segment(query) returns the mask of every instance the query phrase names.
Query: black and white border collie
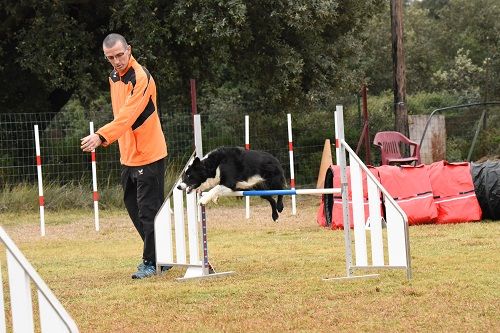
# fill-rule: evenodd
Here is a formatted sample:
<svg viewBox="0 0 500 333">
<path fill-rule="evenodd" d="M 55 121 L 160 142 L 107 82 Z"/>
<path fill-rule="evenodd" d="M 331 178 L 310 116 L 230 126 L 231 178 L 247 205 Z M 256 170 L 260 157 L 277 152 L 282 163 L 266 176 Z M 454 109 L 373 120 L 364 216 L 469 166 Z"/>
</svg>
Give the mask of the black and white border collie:
<svg viewBox="0 0 500 333">
<path fill-rule="evenodd" d="M 182 176 L 182 182 L 178 185 L 178 189 L 185 190 L 189 193 L 193 190 L 205 191 L 210 189 L 210 191 L 201 197 L 200 204 L 206 205 L 210 200 L 217 202 L 219 195 L 233 191 L 248 190 L 280 190 L 284 189 L 286 183 L 283 170 L 279 161 L 273 156 L 266 152 L 254 150 L 248 150 L 238 147 L 220 147 L 210 152 L 200 160 L 197 156 L 188 167 Z M 260 196 L 271 204 L 272 212 L 272 217 L 275 222 L 279 216 L 278 212 L 282 212 L 283 208 L 283 196 L 279 195 L 276 202 L 272 196 Z"/>
</svg>

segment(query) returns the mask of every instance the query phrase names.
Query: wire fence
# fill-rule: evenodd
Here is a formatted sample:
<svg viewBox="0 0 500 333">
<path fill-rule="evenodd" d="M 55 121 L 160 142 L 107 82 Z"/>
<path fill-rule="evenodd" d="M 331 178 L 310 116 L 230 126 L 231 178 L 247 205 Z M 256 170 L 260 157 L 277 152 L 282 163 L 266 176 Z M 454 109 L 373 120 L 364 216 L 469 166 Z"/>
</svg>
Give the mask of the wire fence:
<svg viewBox="0 0 500 333">
<path fill-rule="evenodd" d="M 62 184 L 91 182 L 91 155 L 80 150 L 80 138 L 89 134 L 89 119 L 80 119 L 66 112 L 62 112 L 56 115 L 28 113 L 0 114 L 0 187 L 22 183 L 35 184 L 37 180 L 37 174 L 34 131 L 34 124 L 39 126 L 40 148 L 44 183 L 55 183 Z M 184 165 L 194 149 L 193 136 L 193 122 L 191 113 L 188 109 L 161 115 L 162 125 L 168 145 L 167 170 L 172 173 L 178 172 Z M 220 119 L 217 115 L 201 115 L 204 154 L 220 146 L 244 146 L 244 115 L 231 117 L 225 116 Z M 289 176 L 288 146 L 286 114 L 281 121 L 277 122 L 280 128 L 273 129 L 271 124 L 265 128 L 253 125 L 250 117 L 250 142 L 252 149 L 267 150 L 281 161 L 285 174 Z M 294 147 L 296 184 L 304 186 L 315 184 L 323 147 L 323 141 L 315 145 Z M 113 144 L 106 148 L 97 148 L 96 153 L 98 181 L 101 187 L 119 184 L 120 169 L 118 144 Z M 111 119 L 107 115 L 94 120 L 94 128 L 98 128 Z M 314 160 L 316 165 L 312 167 L 301 167 L 300 159 Z M 330 126 L 333 133 L 333 116 Z"/>
<path fill-rule="evenodd" d="M 112 117 L 112 110 L 96 110 L 89 114 L 75 108 L 54 114 L 22 113 L 0 114 L 0 188 L 21 183 L 37 184 L 34 125 L 39 125 L 43 176 L 44 183 L 66 184 L 71 183 L 91 183 L 91 155 L 80 150 L 80 138 L 89 134 L 89 121 L 93 121 L 96 129 L 110 121 Z M 488 107 L 478 107 L 461 109 L 444 113 L 446 125 L 446 159 L 450 161 L 464 161 L 471 153 L 471 143 L 475 142 L 471 160 L 475 161 L 484 157 L 500 157 L 500 106 Z M 312 114 L 292 115 L 295 178 L 298 189 L 316 184 L 325 139 L 334 139 L 333 112 L 319 112 Z M 250 148 L 268 151 L 281 161 L 285 174 L 290 182 L 287 126 L 285 113 L 265 114 L 255 112 L 250 114 Z M 167 185 L 175 177 L 184 165 L 194 149 L 193 138 L 193 119 L 188 108 L 162 114 L 161 119 L 168 146 L 167 171 Z M 204 153 L 220 146 L 244 146 L 244 113 L 229 111 L 224 113 L 201 113 L 202 131 Z M 119 185 L 120 168 L 118 145 L 113 144 L 106 148 L 98 148 L 96 152 L 98 184 L 100 188 Z M 351 147 L 355 148 L 361 131 L 361 124 L 355 107 L 346 110 L 346 138 Z M 370 121 L 372 138 L 375 133 L 393 122 L 390 118 L 379 116 L 381 112 L 373 112 Z M 372 164 L 377 165 L 380 161 L 378 152 L 372 149 Z M 360 151 L 359 155 L 364 157 L 364 152 Z"/>
<path fill-rule="evenodd" d="M 445 121 L 446 159 L 452 161 L 476 161 L 491 158 L 495 159 L 500 158 L 500 102 L 491 102 L 489 103 L 478 103 L 459 105 L 437 109 L 432 112 L 429 117 L 429 123 L 436 111 L 443 114 Z M 422 143 L 425 133 L 424 133 L 419 143 Z"/>
</svg>

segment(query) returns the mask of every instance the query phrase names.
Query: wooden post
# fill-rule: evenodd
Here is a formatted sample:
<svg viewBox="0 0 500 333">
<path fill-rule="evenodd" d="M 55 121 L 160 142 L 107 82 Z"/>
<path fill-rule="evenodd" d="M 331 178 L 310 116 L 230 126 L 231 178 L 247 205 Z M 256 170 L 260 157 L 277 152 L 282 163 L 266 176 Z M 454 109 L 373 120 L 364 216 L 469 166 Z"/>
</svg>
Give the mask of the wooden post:
<svg viewBox="0 0 500 333">
<path fill-rule="evenodd" d="M 395 119 L 395 130 L 409 137 L 408 120 L 408 114 L 406 106 L 405 68 L 405 64 L 403 42 L 403 5 L 402 0 L 391 0 L 391 20 L 392 42 L 393 74 L 394 107 Z"/>
<path fill-rule="evenodd" d="M 367 106 L 367 88 L 365 82 L 362 87 L 362 105 L 364 124 L 364 133 L 363 133 L 365 141 L 365 163 L 367 164 L 371 164 L 371 163 L 370 144 L 371 146 L 369 131 L 369 122 Z"/>
</svg>

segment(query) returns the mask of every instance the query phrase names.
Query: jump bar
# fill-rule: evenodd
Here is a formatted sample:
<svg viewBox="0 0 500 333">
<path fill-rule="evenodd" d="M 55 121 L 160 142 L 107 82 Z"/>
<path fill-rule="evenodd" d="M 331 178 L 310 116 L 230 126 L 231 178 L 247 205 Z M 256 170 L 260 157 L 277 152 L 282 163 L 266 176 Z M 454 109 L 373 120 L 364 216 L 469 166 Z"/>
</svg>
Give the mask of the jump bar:
<svg viewBox="0 0 500 333">
<path fill-rule="evenodd" d="M 238 191 L 227 193 L 222 194 L 221 196 L 261 196 L 284 195 L 299 195 L 322 194 L 341 194 L 341 188 L 329 188 L 327 189 L 307 189 L 285 190 L 264 190 L 242 191 Z"/>
</svg>

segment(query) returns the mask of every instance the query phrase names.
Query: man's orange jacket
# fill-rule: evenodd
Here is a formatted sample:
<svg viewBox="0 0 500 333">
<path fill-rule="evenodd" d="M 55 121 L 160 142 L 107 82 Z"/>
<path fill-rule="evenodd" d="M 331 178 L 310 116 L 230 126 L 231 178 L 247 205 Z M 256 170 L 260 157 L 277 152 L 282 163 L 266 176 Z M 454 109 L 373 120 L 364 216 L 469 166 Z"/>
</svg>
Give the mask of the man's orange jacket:
<svg viewBox="0 0 500 333">
<path fill-rule="evenodd" d="M 121 164 L 128 166 L 141 166 L 155 162 L 167 155 L 167 148 L 158 113 L 156 97 L 156 85 L 150 73 L 131 56 L 127 67 L 124 71 L 119 73 L 114 69 L 111 73 L 109 79 L 114 120 L 99 129 L 96 133 L 102 136 L 106 141 L 102 146 L 107 146 L 117 140 L 119 144 Z"/>
</svg>

